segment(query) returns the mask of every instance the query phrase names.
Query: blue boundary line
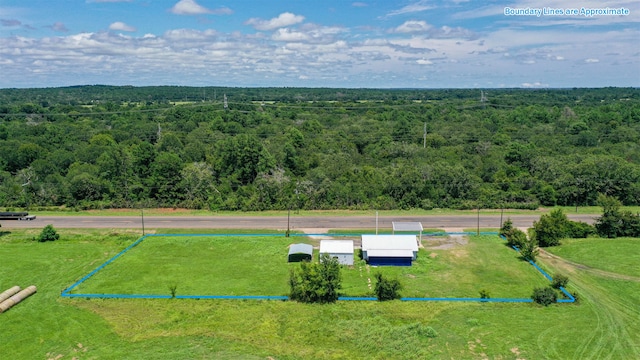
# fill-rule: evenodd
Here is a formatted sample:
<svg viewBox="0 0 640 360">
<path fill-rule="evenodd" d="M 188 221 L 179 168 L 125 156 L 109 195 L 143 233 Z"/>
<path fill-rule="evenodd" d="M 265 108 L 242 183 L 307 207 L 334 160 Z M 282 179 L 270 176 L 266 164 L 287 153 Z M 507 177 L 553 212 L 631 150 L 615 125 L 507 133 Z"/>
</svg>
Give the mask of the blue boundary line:
<svg viewBox="0 0 640 360">
<path fill-rule="evenodd" d="M 174 297 L 168 295 L 132 294 L 71 294 L 70 292 L 75 288 L 144 240 L 148 237 L 206 237 L 257 236 L 263 237 L 267 236 L 282 237 L 286 235 L 280 234 L 213 234 L 149 234 L 143 236 L 123 250 L 89 273 L 69 287 L 63 290 L 61 294 L 62 297 L 77 298 L 131 299 L 170 299 Z M 481 302 L 504 303 L 532 303 L 533 299 L 511 298 L 448 298 L 444 297 L 432 298 L 409 297 L 399 299 L 402 301 L 430 301 L 453 302 Z M 176 295 L 175 299 L 223 299 L 246 300 L 289 300 L 289 296 L 247 295 Z M 337 298 L 341 301 L 377 301 L 377 297 L 350 297 L 346 296 Z M 443 232 L 441 233 L 431 233 L 422 235 L 429 236 L 456 235 L 472 235 L 476 232 L 455 232 L 449 233 Z M 290 234 L 290 236 L 358 236 L 358 234 Z M 556 301 L 559 303 L 574 303 L 575 299 L 563 286 L 559 289 L 570 299 L 560 299 Z M 533 261 L 529 260 L 529 263 L 537 269 L 547 280 L 552 281 L 552 278 Z M 484 235 L 496 235 L 498 232 L 480 232 Z M 512 246 L 515 251 L 520 252 L 519 248 Z M 506 240 L 505 236 L 499 235 L 504 240 Z"/>
<path fill-rule="evenodd" d="M 66 296 L 70 295 L 69 292 L 82 283 L 88 279 L 100 270 L 107 266 L 109 264 L 114 261 L 125 253 L 132 248 L 136 246 L 145 239 L 149 235 L 145 235 L 110 259 L 91 272 L 69 287 L 63 290 L 61 296 Z"/>
</svg>

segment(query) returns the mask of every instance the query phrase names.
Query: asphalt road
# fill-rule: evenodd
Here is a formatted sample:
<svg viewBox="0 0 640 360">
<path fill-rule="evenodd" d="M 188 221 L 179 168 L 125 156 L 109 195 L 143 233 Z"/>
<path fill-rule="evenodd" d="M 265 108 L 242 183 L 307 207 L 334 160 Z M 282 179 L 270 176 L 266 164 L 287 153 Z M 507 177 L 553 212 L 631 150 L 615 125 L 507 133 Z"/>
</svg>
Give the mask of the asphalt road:
<svg viewBox="0 0 640 360">
<path fill-rule="evenodd" d="M 286 216 L 185 216 L 180 217 L 172 216 L 144 216 L 144 226 L 146 230 L 171 228 L 182 229 L 266 229 L 286 230 L 288 220 Z M 15 220 L 1 221 L 1 229 L 40 228 L 50 224 L 57 228 L 142 228 L 142 218 L 129 216 L 38 216 L 36 220 L 30 221 L 19 221 Z M 378 218 L 378 228 L 383 229 L 392 229 L 392 221 L 407 222 L 421 222 L 424 228 L 436 228 L 449 230 L 470 229 L 476 229 L 479 223 L 480 228 L 500 228 L 501 215 L 480 215 L 479 220 L 477 215 L 445 215 L 423 216 L 382 216 Z M 376 229 L 376 216 L 311 216 L 297 217 L 292 214 L 289 220 L 289 226 L 290 230 L 303 229 Z M 539 220 L 539 216 L 530 215 L 509 215 L 515 227 L 522 228 L 532 227 L 533 221 Z M 594 223 L 594 215 L 567 215 L 572 220 Z M 508 217 L 504 216 L 503 221 Z"/>
</svg>

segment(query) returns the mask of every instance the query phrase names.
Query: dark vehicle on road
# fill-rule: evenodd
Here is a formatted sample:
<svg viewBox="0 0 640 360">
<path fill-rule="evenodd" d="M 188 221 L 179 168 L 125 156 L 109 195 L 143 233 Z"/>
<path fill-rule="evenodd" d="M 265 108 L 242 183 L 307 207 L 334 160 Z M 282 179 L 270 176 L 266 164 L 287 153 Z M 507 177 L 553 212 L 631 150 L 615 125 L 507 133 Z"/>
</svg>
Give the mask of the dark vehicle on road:
<svg viewBox="0 0 640 360">
<path fill-rule="evenodd" d="M 35 220 L 37 216 L 33 215 L 30 215 L 26 212 L 0 212 L 0 220 Z"/>
</svg>

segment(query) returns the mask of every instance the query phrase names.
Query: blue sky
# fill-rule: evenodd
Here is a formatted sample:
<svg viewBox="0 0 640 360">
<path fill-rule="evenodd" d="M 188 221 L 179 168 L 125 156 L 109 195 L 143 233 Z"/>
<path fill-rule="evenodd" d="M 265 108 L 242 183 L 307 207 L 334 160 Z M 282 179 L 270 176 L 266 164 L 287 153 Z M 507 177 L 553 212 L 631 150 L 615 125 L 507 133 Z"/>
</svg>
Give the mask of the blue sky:
<svg viewBox="0 0 640 360">
<path fill-rule="evenodd" d="M 443 0 L 350 1 L 344 0 L 230 0 L 1 0 L 0 5 L 0 87 L 46 87 L 91 84 L 134 85 L 344 87 L 393 88 L 486 88 L 517 87 L 534 88 L 640 86 L 640 2 L 636 0 L 603 1 L 585 0 L 550 1 L 526 0 L 501 1 Z M 624 9 L 624 14 L 525 15 L 549 7 L 563 9 Z"/>
</svg>

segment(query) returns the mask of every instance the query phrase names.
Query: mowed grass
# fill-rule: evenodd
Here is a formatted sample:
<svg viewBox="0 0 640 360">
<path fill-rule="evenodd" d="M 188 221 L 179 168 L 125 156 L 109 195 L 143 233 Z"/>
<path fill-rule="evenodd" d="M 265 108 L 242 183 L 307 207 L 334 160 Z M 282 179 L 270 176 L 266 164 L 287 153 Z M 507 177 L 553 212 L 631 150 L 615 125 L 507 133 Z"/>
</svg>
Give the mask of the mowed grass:
<svg viewBox="0 0 640 360">
<path fill-rule="evenodd" d="M 155 236 L 149 237 L 97 273 L 84 283 L 74 289 L 73 293 L 110 294 L 137 294 L 170 295 L 170 286 L 176 286 L 176 294 L 181 295 L 286 295 L 289 269 L 293 264 L 287 263 L 288 247 L 295 240 L 281 236 L 267 237 L 243 236 Z"/>
<path fill-rule="evenodd" d="M 627 275 L 640 277 L 640 239 L 636 238 L 618 238 L 614 239 L 592 238 L 585 239 L 564 239 L 561 246 L 548 248 L 545 250 L 569 260 L 598 269 L 617 273 Z"/>
<path fill-rule="evenodd" d="M 131 294 L 170 295 L 170 287 L 176 286 L 176 295 L 287 295 L 289 271 L 299 265 L 287 263 L 288 245 L 297 242 L 304 242 L 305 237 L 263 236 L 212 236 L 150 236 L 77 287 L 71 292 L 85 294 Z M 520 260 L 517 253 L 505 246 L 503 241 L 496 236 L 471 236 L 468 244 L 460 245 L 444 250 L 421 249 L 417 259 L 411 267 L 372 267 L 357 257 L 354 266 L 343 266 L 341 272 L 343 279 L 341 296 L 372 296 L 376 273 L 399 279 L 403 285 L 402 296 L 407 297 L 428 297 L 479 298 L 479 290 L 487 290 L 492 297 L 507 298 L 529 298 L 532 287 L 548 285 L 548 281 L 529 264 Z M 423 243 L 428 245 L 432 240 L 424 239 Z"/>
<path fill-rule="evenodd" d="M 342 302 L 326 305 L 309 305 L 286 301 L 143 299 L 72 299 L 59 297 L 62 290 L 133 242 L 136 237 L 102 230 L 89 231 L 83 235 L 79 229 L 70 238 L 64 230 L 59 241 L 39 244 L 31 241 L 32 233 L 16 231 L 0 236 L 0 287 L 38 285 L 38 293 L 0 315 L 1 336 L 0 355 L 14 359 L 52 358 L 77 359 L 272 359 L 510 359 L 640 359 L 640 309 L 640 289 L 637 282 L 601 277 L 575 269 L 571 271 L 545 259 L 540 262 L 549 272 L 562 271 L 570 276 L 570 290 L 579 293 L 581 301 L 577 304 L 560 304 L 544 307 L 533 304 L 433 302 Z"/>
</svg>

